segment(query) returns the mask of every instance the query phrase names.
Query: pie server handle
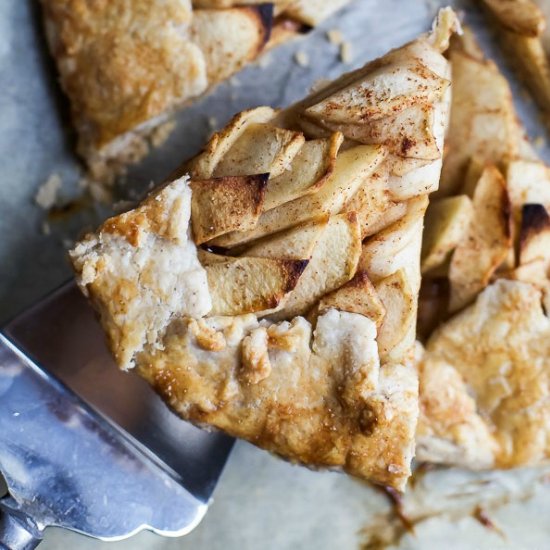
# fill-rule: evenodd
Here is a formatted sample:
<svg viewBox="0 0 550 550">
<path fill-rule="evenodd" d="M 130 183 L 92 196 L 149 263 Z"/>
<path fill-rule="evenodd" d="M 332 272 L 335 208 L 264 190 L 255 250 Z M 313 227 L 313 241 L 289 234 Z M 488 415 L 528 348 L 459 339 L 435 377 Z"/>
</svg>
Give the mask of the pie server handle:
<svg viewBox="0 0 550 550">
<path fill-rule="evenodd" d="M 32 519 L 24 514 L 18 513 L 12 510 L 9 505 L 11 498 L 0 499 L 0 550 L 34 550 L 42 540 L 42 533 L 35 524 Z"/>
</svg>

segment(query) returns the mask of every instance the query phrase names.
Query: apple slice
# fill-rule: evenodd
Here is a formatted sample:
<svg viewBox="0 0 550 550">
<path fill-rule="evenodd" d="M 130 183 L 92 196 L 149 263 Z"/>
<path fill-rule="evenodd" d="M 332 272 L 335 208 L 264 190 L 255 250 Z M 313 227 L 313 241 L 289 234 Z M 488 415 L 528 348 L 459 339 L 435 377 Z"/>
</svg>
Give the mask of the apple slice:
<svg viewBox="0 0 550 550">
<path fill-rule="evenodd" d="M 473 207 L 470 198 L 464 194 L 434 201 L 429 206 L 426 214 L 425 229 L 423 241 L 421 268 L 423 274 L 445 263 L 451 253 L 464 238 L 469 229 L 473 214 Z"/>
<path fill-rule="evenodd" d="M 277 177 L 273 177 L 273 171 L 266 190 L 264 210 L 269 210 L 305 195 L 317 192 L 328 180 L 334 169 L 338 152 L 344 138 L 341 133 L 336 132 L 330 138 L 309 140 L 304 143 L 292 161 L 291 166 Z"/>
<path fill-rule="evenodd" d="M 252 123 L 245 129 L 216 166 L 214 173 L 214 177 L 227 176 L 241 176 L 253 174 L 269 174 L 271 178 L 279 176 L 287 170 L 296 155 L 304 145 L 305 139 L 302 133 L 275 127 L 266 123 Z"/>
<path fill-rule="evenodd" d="M 208 286 L 212 300 L 211 316 L 233 316 L 270 310 L 278 306 L 286 295 L 294 289 L 308 263 L 308 260 L 285 260 L 265 258 L 251 258 L 245 257 L 237 258 L 227 257 L 219 261 L 212 261 L 204 266 L 208 277 Z"/>
<path fill-rule="evenodd" d="M 385 308 L 374 286 L 369 279 L 367 273 L 363 271 L 358 271 L 350 281 L 334 291 L 323 296 L 318 305 L 317 313 L 321 314 L 332 308 L 342 311 L 360 314 L 366 317 L 375 323 L 377 327 L 380 327 L 386 313 Z"/>
<path fill-rule="evenodd" d="M 401 269 L 391 275 L 377 282 L 375 286 L 376 292 L 384 308 L 385 314 L 377 335 L 377 340 L 380 357 L 382 362 L 401 362 L 410 349 L 410 331 L 415 329 L 417 305 L 416 293 L 410 286 L 408 278 L 405 271 Z"/>
<path fill-rule="evenodd" d="M 245 230 L 254 228 L 259 220 L 264 199 L 268 175 L 258 175 L 254 176 L 242 176 L 215 178 L 207 180 L 194 180 L 189 183 L 192 190 L 192 225 L 195 243 L 198 245 L 233 230 Z"/>
<path fill-rule="evenodd" d="M 484 171 L 475 189 L 472 201 L 473 205 L 473 220 L 462 243 L 456 247 L 451 262 L 449 272 L 449 278 L 451 286 L 450 311 L 454 312 L 462 308 L 473 300 L 477 294 L 487 286 L 493 273 L 506 258 L 512 245 L 512 238 L 511 234 L 512 224 L 510 204 L 504 179 L 498 169 L 493 166 L 488 166 Z"/>
<path fill-rule="evenodd" d="M 184 166 L 182 172 L 188 171 L 192 178 L 197 179 L 209 179 L 213 177 L 217 165 L 247 129 L 250 125 L 268 122 L 276 116 L 276 111 L 269 107 L 264 106 L 243 111 L 234 116 L 228 125 L 218 132 L 214 133 L 202 152 Z"/>
<path fill-rule="evenodd" d="M 324 295 L 340 287 L 354 276 L 361 253 L 361 237 L 357 218 L 354 213 L 346 213 L 331 217 L 315 247 L 310 261 L 294 290 L 285 301 L 283 306 L 272 318 L 276 320 L 286 319 L 305 314 Z"/>
<path fill-rule="evenodd" d="M 257 257 L 292 260 L 296 260 L 311 259 L 315 247 L 322 236 L 327 226 L 328 216 L 322 216 L 317 219 L 312 220 L 295 227 L 262 239 L 246 251 L 243 255 L 250 257 Z"/>
<path fill-rule="evenodd" d="M 339 154 L 335 164 L 334 170 L 325 183 L 317 193 L 305 196 L 263 213 L 260 217 L 255 228 L 249 231 L 235 231 L 213 240 L 212 245 L 224 247 L 230 247 L 246 243 L 304 222 L 314 217 L 324 214 L 336 214 L 340 212 L 345 204 L 355 193 L 367 177 L 383 159 L 386 153 L 383 147 L 363 145 L 351 148 Z"/>
</svg>

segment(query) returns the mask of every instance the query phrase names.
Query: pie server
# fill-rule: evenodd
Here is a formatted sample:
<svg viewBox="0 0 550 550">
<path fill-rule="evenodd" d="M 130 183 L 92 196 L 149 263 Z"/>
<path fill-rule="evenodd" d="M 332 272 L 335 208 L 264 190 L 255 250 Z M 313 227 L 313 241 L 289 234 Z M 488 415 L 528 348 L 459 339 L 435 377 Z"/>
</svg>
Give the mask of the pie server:
<svg viewBox="0 0 550 550">
<path fill-rule="evenodd" d="M 69 283 L 7 325 L 0 334 L 0 469 L 7 482 L 9 495 L 0 499 L 0 549 L 25 550 L 38 546 L 46 526 L 59 526 L 104 540 L 123 539 L 142 530 L 150 530 L 162 535 L 175 536 L 186 534 L 198 524 L 206 512 L 213 491 L 232 447 L 233 440 L 219 433 L 208 433 L 178 419 L 136 374 L 119 372 L 105 347 L 102 332 L 90 308 L 73 283 Z"/>
</svg>

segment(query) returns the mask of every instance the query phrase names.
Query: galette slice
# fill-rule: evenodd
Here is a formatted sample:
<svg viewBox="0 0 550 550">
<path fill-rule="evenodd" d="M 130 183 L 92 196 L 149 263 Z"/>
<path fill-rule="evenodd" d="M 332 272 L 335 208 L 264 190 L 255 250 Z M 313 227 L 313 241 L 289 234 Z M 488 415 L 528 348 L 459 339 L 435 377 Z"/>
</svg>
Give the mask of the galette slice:
<svg viewBox="0 0 550 550">
<path fill-rule="evenodd" d="M 349 1 L 339 0 L 257 2 L 166 0 L 121 0 L 113 1 L 81 0 L 41 0 L 49 48 L 56 62 L 62 88 L 70 100 L 73 121 L 78 135 L 78 153 L 84 160 L 94 178 L 109 181 L 127 165 L 145 156 L 151 143 L 162 141 L 173 124 L 165 124 L 174 112 L 256 59 L 265 49 L 296 36 Z"/>
<path fill-rule="evenodd" d="M 276 454 L 314 468 L 339 468 L 368 480 L 403 490 L 410 473 L 418 409 L 418 383 L 413 361 L 423 219 L 430 191 L 437 189 L 450 96 L 450 67 L 442 54 L 458 24 L 452 11 L 444 10 L 433 32 L 344 77 L 282 113 L 263 107 L 240 113 L 205 146 L 204 152 L 184 165 L 183 175 L 154 192 L 136 209 L 111 219 L 79 243 L 71 253 L 78 282 L 98 312 L 115 359 L 122 369 L 135 368 L 182 418 L 241 437 Z"/>
</svg>

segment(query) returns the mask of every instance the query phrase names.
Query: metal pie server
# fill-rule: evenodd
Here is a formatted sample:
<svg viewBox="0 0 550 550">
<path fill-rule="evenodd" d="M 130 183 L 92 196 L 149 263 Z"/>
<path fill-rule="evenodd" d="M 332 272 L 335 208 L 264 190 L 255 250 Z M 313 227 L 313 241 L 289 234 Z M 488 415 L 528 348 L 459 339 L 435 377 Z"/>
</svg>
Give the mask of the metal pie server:
<svg viewBox="0 0 550 550">
<path fill-rule="evenodd" d="M 145 529 L 164 535 L 177 536 L 191 531 L 205 514 L 213 492 L 234 441 L 220 433 L 208 433 L 178 419 L 137 375 L 120 372 L 115 366 L 104 344 L 102 332 L 89 306 L 74 285 L 69 283 L 7 325 L 0 334 L 0 470 L 8 483 L 9 495 L 0 499 L 0 549 L 25 550 L 38 546 L 46 526 L 58 526 L 105 540 L 123 539 Z"/>
</svg>

